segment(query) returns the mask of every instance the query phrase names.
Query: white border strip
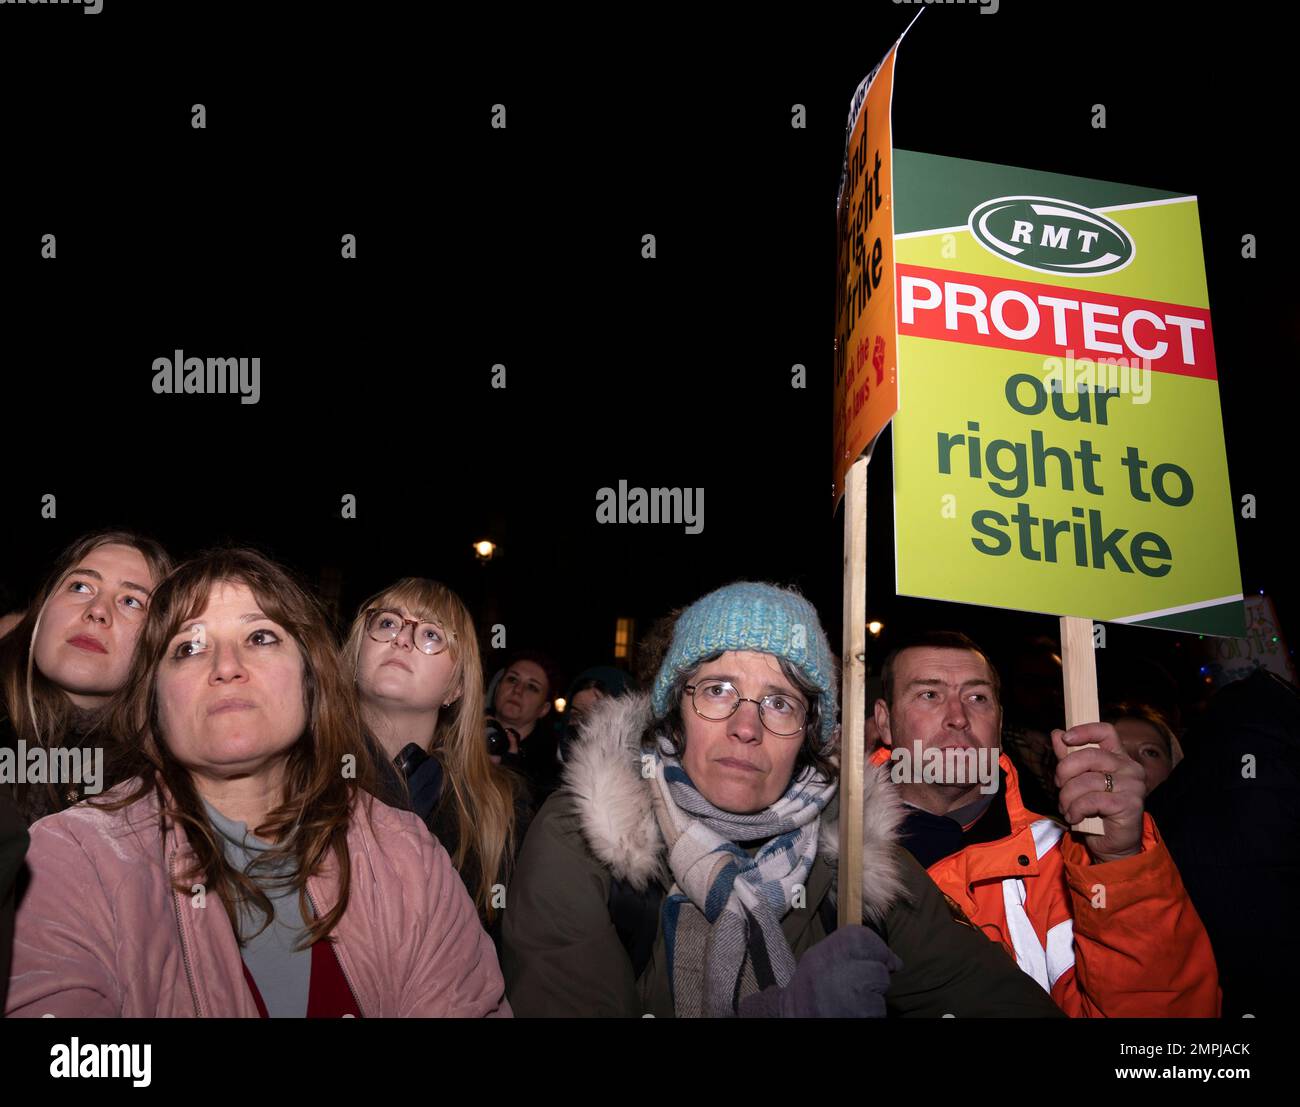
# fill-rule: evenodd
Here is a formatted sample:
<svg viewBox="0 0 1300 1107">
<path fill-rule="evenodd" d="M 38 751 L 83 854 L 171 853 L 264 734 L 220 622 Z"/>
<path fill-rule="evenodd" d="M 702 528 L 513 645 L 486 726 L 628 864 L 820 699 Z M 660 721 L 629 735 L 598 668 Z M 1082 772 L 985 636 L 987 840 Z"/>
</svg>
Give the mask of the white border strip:
<svg viewBox="0 0 1300 1107">
<path fill-rule="evenodd" d="M 1190 195 L 1159 200 L 1115 205 L 1088 209 L 1098 212 L 1120 211 L 1190 202 L 1195 202 L 1198 198 L 1194 195 Z"/>
<path fill-rule="evenodd" d="M 1106 621 L 1122 624 L 1145 620 L 1197 610 L 1244 600 L 1244 594 L 1235 594 L 1209 600 L 1112 619 Z"/>
</svg>

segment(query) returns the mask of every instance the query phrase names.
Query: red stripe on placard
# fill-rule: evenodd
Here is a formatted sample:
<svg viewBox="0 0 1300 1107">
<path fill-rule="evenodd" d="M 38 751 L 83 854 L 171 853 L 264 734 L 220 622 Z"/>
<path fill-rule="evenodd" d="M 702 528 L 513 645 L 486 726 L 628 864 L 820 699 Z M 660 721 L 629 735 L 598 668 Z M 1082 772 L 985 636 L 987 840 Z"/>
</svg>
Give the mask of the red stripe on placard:
<svg viewBox="0 0 1300 1107">
<path fill-rule="evenodd" d="M 1208 309 L 1043 284 L 913 265 L 896 266 L 898 334 L 1075 359 L 1137 359 L 1151 370 L 1208 379 L 1218 378 Z"/>
</svg>

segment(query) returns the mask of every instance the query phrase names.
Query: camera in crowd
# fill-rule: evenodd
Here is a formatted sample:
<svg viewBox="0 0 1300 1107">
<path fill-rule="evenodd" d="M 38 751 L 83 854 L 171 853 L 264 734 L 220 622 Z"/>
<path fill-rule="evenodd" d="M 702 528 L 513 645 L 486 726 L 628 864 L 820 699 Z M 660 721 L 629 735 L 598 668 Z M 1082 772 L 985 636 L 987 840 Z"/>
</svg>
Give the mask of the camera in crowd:
<svg viewBox="0 0 1300 1107">
<path fill-rule="evenodd" d="M 506 727 L 497 720 L 489 716 L 485 720 L 485 730 L 489 755 L 503 757 L 510 753 L 512 735 L 516 745 L 519 740 L 518 732 Z"/>
</svg>

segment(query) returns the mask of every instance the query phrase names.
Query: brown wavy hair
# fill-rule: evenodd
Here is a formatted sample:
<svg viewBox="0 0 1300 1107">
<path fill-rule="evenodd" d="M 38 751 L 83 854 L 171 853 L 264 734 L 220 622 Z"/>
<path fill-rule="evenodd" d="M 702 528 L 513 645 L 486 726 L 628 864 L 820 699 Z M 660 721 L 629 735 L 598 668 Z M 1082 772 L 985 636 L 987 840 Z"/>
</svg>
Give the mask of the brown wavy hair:
<svg viewBox="0 0 1300 1107">
<path fill-rule="evenodd" d="M 145 560 L 155 581 L 161 581 L 172 568 L 171 558 L 160 544 L 152 539 L 127 530 L 101 530 L 86 535 L 69 545 L 60 555 L 19 622 L 0 641 L 0 700 L 17 738 L 32 746 L 60 747 L 77 710 L 65 693 L 36 667 L 34 660 L 34 643 L 45 606 L 70 573 L 93 551 L 105 545 L 123 545 L 137 550 Z"/>
<path fill-rule="evenodd" d="M 322 606 L 286 569 L 253 549 L 234 548 L 208 551 L 180 565 L 156 588 L 126 686 L 110 707 L 109 726 L 126 748 L 125 771 L 138 778 L 137 786 L 121 799 L 95 804 L 113 810 L 128 806 L 152 791 L 158 795 L 164 834 L 169 821 L 182 827 L 197 858 L 193 871 L 177 880 L 176 889 L 186 893 L 197 879 L 219 895 L 241 944 L 253 935 L 241 935 L 239 907 L 255 908 L 266 915 L 262 930 L 274 920 L 274 906 L 254 881 L 227 862 L 219 833 L 211 824 L 189 771 L 172 755 L 160 731 L 157 674 L 169 644 L 184 623 L 203 614 L 214 586 L 225 583 L 246 584 L 267 616 L 285 629 L 302 654 L 306 728 L 286 755 L 284 796 L 252 833 L 276 841 L 262 862 L 269 870 L 290 859 L 294 868 L 288 886 L 298 891 L 303 918 L 311 921 L 301 949 L 329 935 L 345 912 L 351 891 L 347 830 L 365 791 L 375 791 L 374 771 L 362 739 L 362 724 L 352 681 L 342 667 L 330 624 Z M 338 867 L 339 901 L 325 914 L 316 918 L 306 892 L 308 879 L 321 870 L 331 852 Z M 345 773 L 350 757 L 355 775 Z"/>
<path fill-rule="evenodd" d="M 373 610 L 405 608 L 418 620 L 435 622 L 448 633 L 450 653 L 455 666 L 451 687 L 460 687 L 460 695 L 446 707 L 440 708 L 436 726 L 424 749 L 442 763 L 450 790 L 438 803 L 450 805 L 458 834 L 452 861 L 457 871 L 479 878 L 466 880 L 480 915 L 491 925 L 498 913 L 491 903 L 493 884 L 507 883 L 516 847 L 515 787 L 512 775 L 491 763 L 484 728 L 484 683 L 478 639 L 470 613 L 457 594 L 445 585 L 425 578 L 405 577 L 361 603 L 342 648 L 346 666 L 355 681 L 367 617 Z"/>
</svg>

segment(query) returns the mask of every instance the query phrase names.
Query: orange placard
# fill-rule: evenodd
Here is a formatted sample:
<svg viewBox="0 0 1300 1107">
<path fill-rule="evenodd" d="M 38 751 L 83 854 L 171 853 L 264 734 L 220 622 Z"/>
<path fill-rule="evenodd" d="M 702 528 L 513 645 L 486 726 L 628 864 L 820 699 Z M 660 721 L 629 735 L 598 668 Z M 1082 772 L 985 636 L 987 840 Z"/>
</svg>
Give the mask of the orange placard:
<svg viewBox="0 0 1300 1107">
<path fill-rule="evenodd" d="M 837 206 L 837 255 L 833 466 L 835 511 L 844 493 L 846 473 L 855 460 L 864 453 L 898 409 L 892 192 L 892 142 L 890 116 L 897 43 L 859 87 L 854 97 Z"/>
</svg>

